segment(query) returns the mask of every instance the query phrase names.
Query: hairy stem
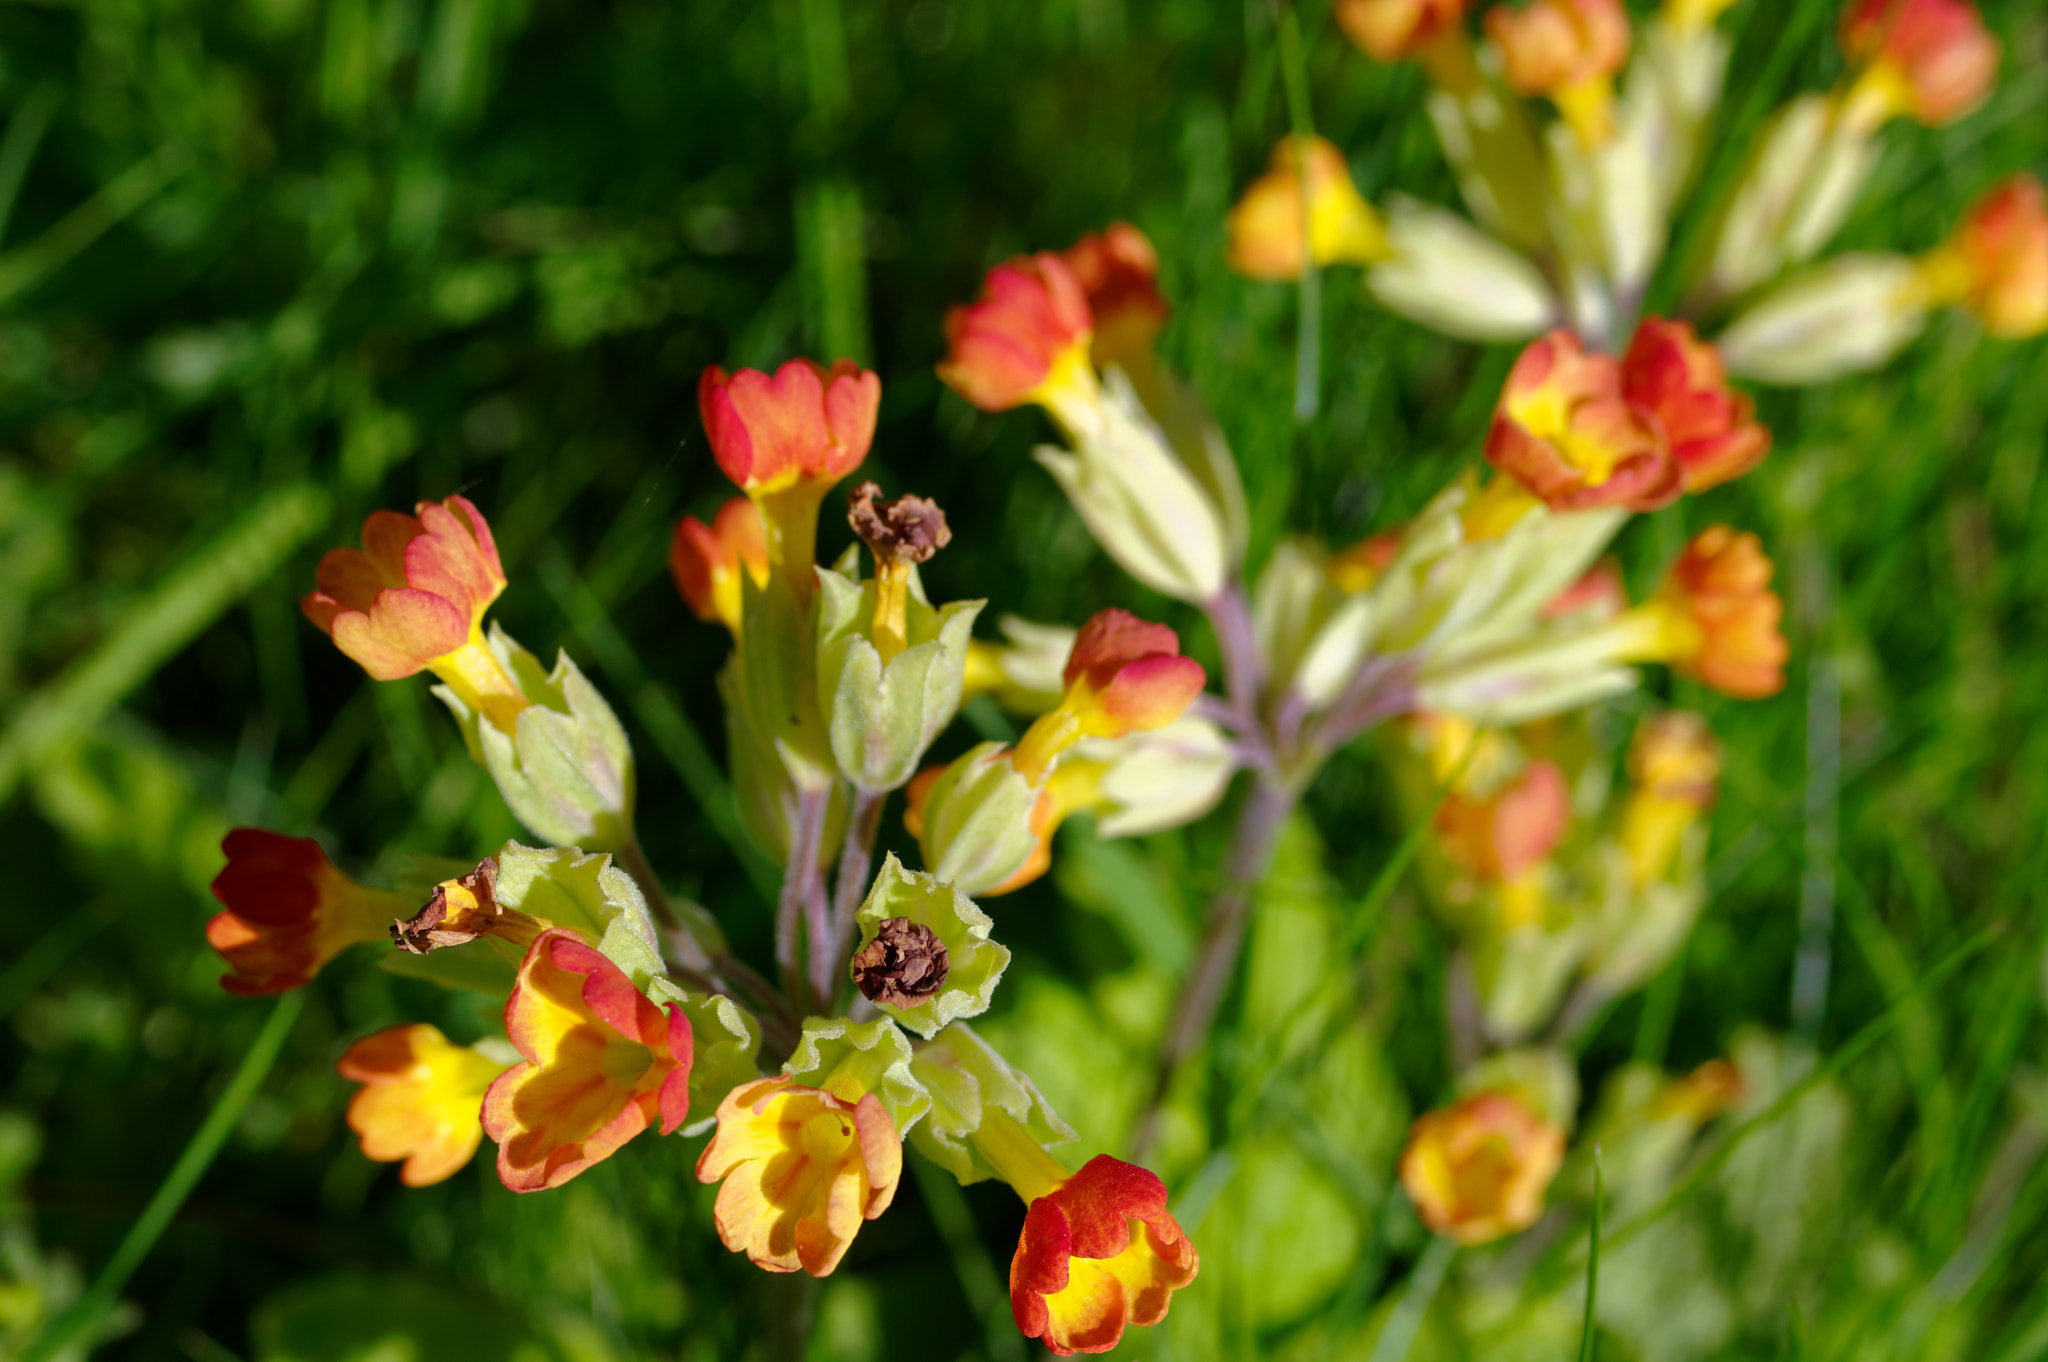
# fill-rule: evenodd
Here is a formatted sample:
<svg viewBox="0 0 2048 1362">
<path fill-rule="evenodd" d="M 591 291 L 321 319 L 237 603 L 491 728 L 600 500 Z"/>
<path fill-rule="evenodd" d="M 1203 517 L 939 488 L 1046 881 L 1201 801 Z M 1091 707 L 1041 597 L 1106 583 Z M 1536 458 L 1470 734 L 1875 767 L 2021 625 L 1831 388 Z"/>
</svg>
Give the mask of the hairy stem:
<svg viewBox="0 0 2048 1362">
<path fill-rule="evenodd" d="M 1280 832 L 1299 799 L 1298 789 L 1261 774 L 1240 814 L 1223 873 L 1223 882 L 1208 907 L 1202 944 L 1188 975 L 1162 1045 L 1152 1100 L 1134 1135 L 1134 1154 L 1141 1157 L 1154 1138 L 1160 1111 L 1180 1066 L 1205 1042 L 1224 993 L 1236 969 L 1257 886 L 1271 862 Z"/>
<path fill-rule="evenodd" d="M 822 901 L 823 890 L 819 856 L 829 800 L 829 790 L 800 790 L 791 846 L 778 899 L 775 937 L 777 962 L 784 994 L 799 1013 L 808 1010 L 799 942 L 800 925 L 810 904 Z"/>
<path fill-rule="evenodd" d="M 1261 732 L 1258 717 L 1260 693 L 1264 683 L 1262 660 L 1251 616 L 1248 598 L 1241 582 L 1233 579 L 1203 605 L 1221 654 L 1225 687 L 1233 724 L 1248 744 Z"/>
<path fill-rule="evenodd" d="M 873 863 L 873 854 L 887 797 L 887 791 L 869 791 L 857 787 L 837 868 L 831 910 L 831 961 L 843 961 L 852 948 L 856 913 L 866 897 Z"/>
</svg>

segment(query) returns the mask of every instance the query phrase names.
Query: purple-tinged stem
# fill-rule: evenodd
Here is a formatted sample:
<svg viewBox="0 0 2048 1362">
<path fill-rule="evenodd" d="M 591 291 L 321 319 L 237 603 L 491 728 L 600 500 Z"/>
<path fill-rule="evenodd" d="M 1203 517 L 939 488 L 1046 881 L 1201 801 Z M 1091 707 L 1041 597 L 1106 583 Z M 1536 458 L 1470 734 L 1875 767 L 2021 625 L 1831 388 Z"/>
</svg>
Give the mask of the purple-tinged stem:
<svg viewBox="0 0 2048 1362">
<path fill-rule="evenodd" d="M 887 791 L 870 791 L 857 787 L 837 868 L 831 908 L 831 944 L 825 962 L 834 966 L 845 961 L 852 948 L 856 914 L 867 895 L 873 862 L 873 852 L 887 798 Z M 828 1003 L 838 981 L 827 976 L 825 982 L 832 986 L 823 994 Z"/>
<path fill-rule="evenodd" d="M 799 925 L 812 901 L 822 902 L 823 888 L 819 860 L 830 790 L 800 790 L 791 846 L 778 899 L 775 936 L 777 962 L 784 993 L 799 1013 L 809 1011 L 804 986 L 804 976 L 799 953 Z"/>
</svg>

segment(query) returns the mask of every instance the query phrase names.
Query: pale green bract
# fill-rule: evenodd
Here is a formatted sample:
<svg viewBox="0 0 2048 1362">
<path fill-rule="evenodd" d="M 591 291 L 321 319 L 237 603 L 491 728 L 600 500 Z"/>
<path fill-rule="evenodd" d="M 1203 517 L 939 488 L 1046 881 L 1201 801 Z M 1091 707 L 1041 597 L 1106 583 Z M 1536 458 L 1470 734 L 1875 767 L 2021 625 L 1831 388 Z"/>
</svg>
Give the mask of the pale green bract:
<svg viewBox="0 0 2048 1362">
<path fill-rule="evenodd" d="M 855 916 L 860 929 L 859 949 L 874 941 L 884 920 L 904 918 L 932 930 L 948 953 L 948 969 L 943 985 L 912 1008 L 900 1008 L 877 1002 L 882 1011 L 927 1040 L 953 1021 L 983 1014 L 1012 956 L 1007 948 L 988 939 L 993 921 L 956 887 L 940 881 L 932 874 L 907 870 L 892 853 L 886 857 L 869 895 Z"/>
<path fill-rule="evenodd" d="M 875 583 L 855 581 L 836 571 L 820 567 L 817 625 L 818 688 L 834 759 L 847 779 L 869 791 L 893 790 L 912 778 L 925 751 L 959 710 L 972 626 L 985 601 L 953 602 L 935 610 L 925 601 L 913 575 L 906 613 L 908 647 L 885 665 L 871 638 L 875 603 Z"/>
</svg>

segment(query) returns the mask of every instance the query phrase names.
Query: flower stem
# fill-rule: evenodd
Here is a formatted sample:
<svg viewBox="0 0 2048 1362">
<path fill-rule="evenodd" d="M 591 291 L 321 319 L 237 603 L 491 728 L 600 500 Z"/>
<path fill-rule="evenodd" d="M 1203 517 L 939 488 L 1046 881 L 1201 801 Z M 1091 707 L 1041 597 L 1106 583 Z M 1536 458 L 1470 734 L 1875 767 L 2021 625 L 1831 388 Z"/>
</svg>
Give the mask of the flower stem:
<svg viewBox="0 0 2048 1362">
<path fill-rule="evenodd" d="M 831 911 L 831 961 L 842 961 L 851 950 L 856 912 L 865 899 L 871 876 L 874 850 L 888 791 L 870 791 L 856 787 L 845 838 L 837 867 Z"/>
<path fill-rule="evenodd" d="M 791 844 L 778 901 L 775 936 L 777 963 L 785 996 L 800 1013 L 808 1010 L 802 965 L 799 955 L 799 925 L 812 901 L 823 899 L 819 855 L 830 794 L 829 790 L 800 790 Z"/>
<path fill-rule="evenodd" d="M 1215 636 L 1222 661 L 1226 693 L 1240 734 L 1248 739 L 1259 732 L 1258 707 L 1264 680 L 1262 659 L 1243 583 L 1234 579 L 1202 606 Z"/>
<path fill-rule="evenodd" d="M 1134 1155 L 1141 1157 L 1154 1138 L 1160 1111 L 1179 1068 L 1206 1040 L 1221 999 L 1236 969 L 1253 902 L 1253 892 L 1269 866 L 1282 828 L 1299 800 L 1298 787 L 1261 774 L 1241 812 L 1224 869 L 1222 885 L 1209 903 L 1202 944 L 1183 988 L 1162 1045 L 1151 1104 L 1141 1119 L 1133 1138 Z"/>
</svg>

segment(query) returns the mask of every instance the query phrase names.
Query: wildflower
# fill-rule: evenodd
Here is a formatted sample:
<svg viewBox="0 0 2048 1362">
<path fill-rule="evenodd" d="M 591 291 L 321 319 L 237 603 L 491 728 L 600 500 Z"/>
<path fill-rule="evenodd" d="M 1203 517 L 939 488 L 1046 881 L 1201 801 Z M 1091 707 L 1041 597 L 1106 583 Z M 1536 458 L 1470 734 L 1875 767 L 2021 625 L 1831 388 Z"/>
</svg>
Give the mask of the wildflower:
<svg viewBox="0 0 2048 1362">
<path fill-rule="evenodd" d="M 486 643 L 482 628 L 484 613 L 508 583 L 489 527 L 475 505 L 457 494 L 440 503 L 419 502 L 413 517 L 390 511 L 375 511 L 363 522 L 363 551 L 339 547 L 325 554 L 316 572 L 317 590 L 301 600 L 302 611 L 375 680 L 396 680 L 430 669 L 471 709 L 508 734 L 528 701 Z"/>
<path fill-rule="evenodd" d="M 229 862 L 213 881 L 210 890 L 226 909 L 211 919 L 205 928 L 209 944 L 225 958 L 234 972 L 221 978 L 224 989 L 245 996 L 284 992 L 308 982 L 327 962 L 349 946 L 385 939 L 389 924 L 405 909 L 404 899 L 360 885 L 337 871 L 317 842 L 252 828 L 237 828 L 228 833 L 221 846 Z"/>
<path fill-rule="evenodd" d="M 1762 698 L 1782 690 L 1789 647 L 1779 629 L 1783 603 L 1769 587 L 1774 568 L 1755 535 L 1724 526 L 1713 526 L 1695 536 L 1671 569 L 1657 598 L 1628 612 L 1617 624 L 1627 636 L 1620 660 L 1659 661 L 1722 692 L 1738 698 Z"/>
<path fill-rule="evenodd" d="M 722 1182 L 714 1205 L 713 1219 L 724 1244 L 766 1270 L 827 1276 L 835 1269 L 864 1221 L 878 1218 L 893 1200 L 902 1170 L 901 1138 L 882 1103 L 871 1091 L 851 1100 L 780 1077 L 745 1084 L 733 1090 L 719 1106 L 717 1132 L 696 1163 L 696 1175 L 702 1183 Z"/>
<path fill-rule="evenodd" d="M 1664 878 L 1677 855 L 1682 837 L 1714 803 L 1721 764 L 1720 747 L 1703 719 L 1685 711 L 1668 711 L 1645 721 L 1638 729 L 1629 754 L 1628 769 L 1633 788 L 1624 811 L 1621 841 L 1635 889 Z"/>
<path fill-rule="evenodd" d="M 721 622 L 736 638 L 740 635 L 744 578 L 751 578 L 757 586 L 766 586 L 769 571 L 765 530 L 758 508 L 747 497 L 735 497 L 723 504 L 709 526 L 694 517 L 685 517 L 676 527 L 669 553 L 669 567 L 681 596 L 700 620 Z"/>
<path fill-rule="evenodd" d="M 524 1061 L 493 1082 L 482 1107 L 482 1127 L 499 1145 L 498 1171 L 502 1182 L 513 1191 L 534 1191 L 561 1185 L 657 1122 L 662 1134 L 673 1133 L 687 1116 L 693 1050 L 691 1024 L 678 1004 L 670 1004 L 668 1015 L 641 994 L 617 965 L 570 930 L 556 927 L 543 933 L 527 952 L 505 1011 L 506 1031 Z"/>
<path fill-rule="evenodd" d="M 2000 56 L 1999 44 L 1985 29 L 1976 6 L 1965 0 L 1857 0 L 1843 14 L 1839 37 L 1846 57 L 1863 67 L 1843 103 L 1843 116 L 1852 127 L 1873 130 L 1893 116 L 1910 116 L 1928 126 L 1942 126 L 1959 118 L 1987 100 L 1996 80 Z"/>
<path fill-rule="evenodd" d="M 1561 1166 L 1565 1145 L 1564 1131 L 1545 1122 L 1520 1098 L 1503 1091 L 1486 1091 L 1465 1098 L 1448 1108 L 1427 1113 L 1415 1121 L 1398 1165 L 1401 1180 L 1427 1227 L 1468 1246 L 1486 1243 L 1531 1226 L 1541 1214 L 1546 1190 Z"/>
<path fill-rule="evenodd" d="M 1040 783 L 1053 759 L 1084 736 L 1113 737 L 1160 728 L 1176 720 L 1201 691 L 1207 677 L 1200 664 L 1180 656 L 1178 636 L 1167 626 L 1147 623 L 1115 608 L 1098 613 L 1079 633 L 1063 674 L 1064 694 L 1058 707 L 1035 721 L 1019 743 L 1011 760 L 1032 784 Z"/>
<path fill-rule="evenodd" d="M 1371 264 L 1387 256 L 1385 232 L 1380 216 L 1358 192 L 1342 153 L 1324 138 L 1309 136 L 1282 140 L 1273 151 L 1267 173 L 1252 183 L 1228 216 L 1228 264 L 1233 271 L 1252 279 L 1280 281 L 1298 279 L 1303 271 L 1303 179 L 1306 175 L 1309 221 L 1306 241 L 1316 264 Z"/>
<path fill-rule="evenodd" d="M 1682 473 L 1654 425 L 1625 399 L 1621 366 L 1610 356 L 1586 353 L 1575 334 L 1561 328 L 1529 345 L 1510 373 L 1486 444 L 1486 459 L 1513 480 L 1498 479 L 1466 514 L 1468 538 L 1487 537 L 1475 528 L 1485 524 L 1496 534 L 1536 500 L 1566 511 L 1613 505 L 1648 511 L 1667 504 L 1682 492 Z"/>
<path fill-rule="evenodd" d="M 1439 808 L 1434 827 L 1447 859 L 1467 873 L 1498 888 L 1503 919 L 1508 927 L 1525 925 L 1541 918 L 1542 898 L 1539 871 L 1569 827 L 1570 794 L 1562 772 L 1552 761 L 1532 761 L 1517 780 L 1485 800 L 1460 793 L 1450 794 Z"/>
<path fill-rule="evenodd" d="M 1090 353 L 1094 321 L 1084 290 L 1066 263 L 1056 254 L 1017 257 L 989 271 L 977 302 L 952 308 L 946 318 L 948 357 L 938 367 L 939 376 L 966 400 L 985 411 L 999 412 L 1032 402 L 1045 407 L 1072 431 L 1092 425 L 1089 412 L 1099 399 Z"/>
<path fill-rule="evenodd" d="M 404 1161 L 399 1177 L 406 1186 L 421 1187 L 441 1182 L 467 1164 L 483 1137 L 479 1115 L 486 1091 L 507 1065 L 470 1047 L 454 1045 L 433 1025 L 420 1024 L 385 1029 L 355 1042 L 336 1064 L 342 1077 L 365 1085 L 349 1102 L 346 1121 L 359 1136 L 364 1156 L 380 1162 Z"/>
<path fill-rule="evenodd" d="M 1991 335 L 2020 340 L 2048 331 L 2048 199 L 2039 180 L 2029 175 L 2014 175 L 1974 204 L 1947 243 L 1919 261 L 1915 270 L 1928 303 L 1959 302 L 1977 316 Z"/>
<path fill-rule="evenodd" d="M 1586 147 L 1603 144 L 1613 132 L 1613 96 L 1610 79 L 1625 63 L 1631 43 L 1627 14 L 1618 0 L 1536 0 L 1523 10 L 1497 7 L 1487 13 L 1486 28 L 1502 53 L 1506 83 L 1523 95 L 1549 97 Z"/>
<path fill-rule="evenodd" d="M 1422 64 L 1436 85 L 1462 97 L 1476 82 L 1477 77 L 1463 25 L 1469 0 L 1338 0 L 1334 14 L 1341 28 L 1354 44 L 1383 64 L 1411 58 Z"/>
<path fill-rule="evenodd" d="M 788 581 L 798 601 L 808 600 L 812 585 L 817 511 L 825 492 L 864 461 L 874 434 L 880 395 L 879 377 L 846 359 L 827 367 L 800 357 L 786 363 L 772 376 L 752 369 L 731 374 L 716 365 L 704 372 L 699 383 L 699 409 L 718 465 L 755 503 L 761 512 L 768 564 Z"/>
<path fill-rule="evenodd" d="M 1656 418 L 1688 492 L 1700 492 L 1731 480 L 1753 469 L 1769 453 L 1771 433 L 1754 419 L 1754 400 L 1730 386 L 1719 354 L 1713 344 L 1699 340 L 1689 323 L 1653 318 L 1641 322 L 1621 367 L 1625 400 Z"/>
<path fill-rule="evenodd" d="M 1098 234 L 1088 234 L 1060 256 L 1085 296 L 1093 321 L 1091 361 L 1099 371 L 1115 367 L 1135 376 L 1152 365 L 1154 341 L 1170 315 L 1170 308 L 1158 286 L 1158 257 L 1149 239 L 1132 224 L 1117 222 Z"/>
</svg>

